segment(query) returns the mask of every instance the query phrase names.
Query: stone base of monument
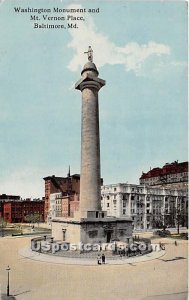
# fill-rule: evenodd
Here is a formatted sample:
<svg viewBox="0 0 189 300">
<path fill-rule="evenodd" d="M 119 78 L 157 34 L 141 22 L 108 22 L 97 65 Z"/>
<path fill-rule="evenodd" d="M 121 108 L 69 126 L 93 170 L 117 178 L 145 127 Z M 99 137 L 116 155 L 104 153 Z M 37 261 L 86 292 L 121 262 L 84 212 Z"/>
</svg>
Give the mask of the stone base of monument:
<svg viewBox="0 0 189 300">
<path fill-rule="evenodd" d="M 133 227 L 131 218 L 125 218 L 107 217 L 106 212 L 100 211 L 89 211 L 86 218 L 69 218 L 55 218 L 52 222 L 52 235 L 54 238 L 54 240 L 62 241 L 74 244 L 83 243 L 83 244 L 110 243 L 113 241 L 129 242 L 129 240 L 132 236 Z"/>
</svg>

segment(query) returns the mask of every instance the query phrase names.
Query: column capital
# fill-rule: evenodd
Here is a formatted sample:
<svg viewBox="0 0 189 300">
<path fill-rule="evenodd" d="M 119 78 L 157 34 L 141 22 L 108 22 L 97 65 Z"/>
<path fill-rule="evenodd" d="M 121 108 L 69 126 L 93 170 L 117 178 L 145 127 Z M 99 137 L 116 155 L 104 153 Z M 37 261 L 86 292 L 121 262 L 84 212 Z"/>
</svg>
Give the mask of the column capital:
<svg viewBox="0 0 189 300">
<path fill-rule="evenodd" d="M 92 87 L 92 88 L 96 88 L 98 90 L 104 86 L 106 82 L 104 82 L 106 81 L 90 74 L 86 73 L 85 75 L 81 77 L 81 78 L 75 85 L 75 89 L 77 89 L 81 91 L 85 88 Z"/>
<path fill-rule="evenodd" d="M 93 88 L 97 90 L 98 91 L 99 91 L 101 87 L 99 83 L 95 81 L 91 81 L 93 80 L 89 81 L 85 81 L 81 83 L 80 82 L 79 90 L 82 91 L 86 88 L 88 88 L 93 89 Z"/>
</svg>

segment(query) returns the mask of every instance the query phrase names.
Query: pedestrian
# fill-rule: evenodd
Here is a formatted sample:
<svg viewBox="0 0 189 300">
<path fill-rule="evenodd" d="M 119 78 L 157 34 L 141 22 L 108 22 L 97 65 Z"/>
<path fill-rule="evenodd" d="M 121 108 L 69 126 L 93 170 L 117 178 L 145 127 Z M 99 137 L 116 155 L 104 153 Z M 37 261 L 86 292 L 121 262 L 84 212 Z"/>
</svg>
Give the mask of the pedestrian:
<svg viewBox="0 0 189 300">
<path fill-rule="evenodd" d="M 105 264 L 105 258 L 106 260 L 105 255 L 103 252 L 101 259 L 102 257 L 102 264 Z"/>
<path fill-rule="evenodd" d="M 177 241 L 175 239 L 175 246 L 177 246 Z"/>
<path fill-rule="evenodd" d="M 123 248 L 119 247 L 119 252 L 118 250 L 120 257 L 122 257 L 122 249 Z"/>
<path fill-rule="evenodd" d="M 101 258 L 100 254 L 98 254 L 97 259 L 97 264 L 100 265 L 101 265 Z"/>
<path fill-rule="evenodd" d="M 159 246 L 162 251 L 162 244 L 160 240 L 159 245 Z"/>
</svg>

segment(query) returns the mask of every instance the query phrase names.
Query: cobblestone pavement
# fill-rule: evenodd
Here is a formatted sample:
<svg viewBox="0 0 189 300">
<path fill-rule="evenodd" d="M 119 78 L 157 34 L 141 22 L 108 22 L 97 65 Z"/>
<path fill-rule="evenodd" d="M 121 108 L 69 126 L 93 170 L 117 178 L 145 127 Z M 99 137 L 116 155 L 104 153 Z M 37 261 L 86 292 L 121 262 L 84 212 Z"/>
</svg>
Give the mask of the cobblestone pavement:
<svg viewBox="0 0 189 300">
<path fill-rule="evenodd" d="M 98 266 L 96 265 L 69 265 L 57 264 L 41 261 L 35 261 L 19 255 L 20 250 L 29 247 L 31 238 L 27 237 L 22 238 L 0 238 L 0 289 L 2 294 L 6 294 L 7 274 L 6 268 L 9 265 L 11 269 L 10 274 L 10 294 L 14 296 L 17 300 L 49 300 L 53 299 L 60 300 L 70 300 L 74 299 L 81 300 L 94 300 L 98 299 L 119 300 L 183 300 L 187 299 L 187 241 L 179 241 L 178 246 L 174 246 L 174 240 L 166 239 L 161 240 L 166 246 L 166 251 L 165 255 L 153 260 L 137 263 L 132 263 L 116 265 L 111 264 Z M 157 242 L 161 241 L 157 239 Z"/>
</svg>

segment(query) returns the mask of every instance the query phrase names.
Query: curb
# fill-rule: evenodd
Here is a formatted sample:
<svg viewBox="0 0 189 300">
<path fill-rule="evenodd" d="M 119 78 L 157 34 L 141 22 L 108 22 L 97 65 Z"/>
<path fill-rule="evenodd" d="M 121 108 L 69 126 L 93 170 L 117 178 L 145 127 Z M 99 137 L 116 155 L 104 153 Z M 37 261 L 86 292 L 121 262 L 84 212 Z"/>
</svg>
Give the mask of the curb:
<svg viewBox="0 0 189 300">
<path fill-rule="evenodd" d="M 92 259 L 86 258 L 73 258 L 67 257 L 53 256 L 51 255 L 38 253 L 33 251 L 30 248 L 26 247 L 28 248 L 23 248 L 19 250 L 19 255 L 25 258 L 37 261 L 56 264 L 71 265 L 92 266 L 97 266 L 97 263 L 96 258 L 90 258 Z M 145 262 L 151 261 L 159 258 L 165 255 L 166 251 L 164 250 L 160 250 L 162 251 L 149 253 L 143 256 L 134 257 L 130 258 L 125 258 L 113 260 L 109 259 L 105 260 L 108 262 L 104 266 L 113 265 L 122 265 Z"/>
</svg>

